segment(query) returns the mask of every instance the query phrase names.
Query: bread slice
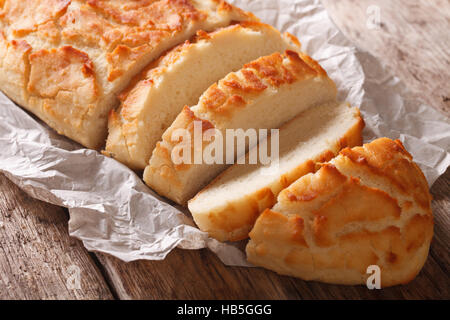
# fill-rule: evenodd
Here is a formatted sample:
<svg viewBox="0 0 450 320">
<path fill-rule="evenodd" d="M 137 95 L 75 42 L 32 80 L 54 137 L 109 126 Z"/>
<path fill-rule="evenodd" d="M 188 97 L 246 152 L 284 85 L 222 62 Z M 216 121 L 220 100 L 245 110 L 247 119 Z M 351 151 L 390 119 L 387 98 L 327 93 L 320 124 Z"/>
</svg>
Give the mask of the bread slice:
<svg viewBox="0 0 450 320">
<path fill-rule="evenodd" d="M 344 102 L 340 104 L 335 102 L 316 107 L 305 111 L 282 127 L 279 134 L 279 160 L 267 167 L 262 164 L 249 164 L 249 154 L 254 153 L 258 154 L 258 148 L 254 148 L 246 156 L 245 164 L 236 164 L 226 170 L 210 184 L 192 199 L 188 202 L 188 207 L 200 229 L 207 232 L 213 237 L 221 241 L 232 241 L 246 239 L 257 218 L 264 210 L 273 206 L 280 191 L 288 186 L 303 175 L 314 171 L 317 163 L 327 161 L 336 156 L 343 147 L 351 147 L 362 144 L 362 131 L 364 123 L 357 108 L 353 108 Z"/>
<path fill-rule="evenodd" d="M 107 118 L 109 110 L 118 105 L 117 94 L 127 86 L 131 79 L 153 60 L 159 57 L 162 53 L 192 37 L 199 30 L 211 31 L 219 27 L 228 26 L 232 21 L 257 20 L 254 16 L 219 0 L 167 0 L 143 1 L 127 0 L 117 1 L 95 0 L 5 0 L 0 2 L 0 89 L 17 103 L 34 113 L 53 128 L 87 147 L 97 149 L 104 145 L 107 134 Z"/>
<path fill-rule="evenodd" d="M 323 166 L 317 173 L 305 175 L 280 193 L 277 204 L 271 210 L 267 209 L 258 219 L 250 235 L 251 239 L 246 248 L 248 260 L 252 263 L 275 271 L 281 274 L 294 276 L 304 279 L 347 285 L 364 284 L 372 272 L 367 273 L 368 266 L 379 266 L 381 273 L 381 286 L 386 287 L 409 282 L 418 274 L 426 260 L 433 233 L 433 219 L 431 209 L 431 197 L 425 177 L 412 158 L 399 141 L 382 138 L 360 147 L 343 149 L 339 156 Z"/>
<path fill-rule="evenodd" d="M 277 30 L 268 25 L 255 22 L 245 22 L 217 30 L 209 34 L 199 30 L 196 39 L 188 41 L 170 51 L 141 75 L 135 84 L 122 95 L 121 107 L 116 111 L 111 112 L 109 118 L 109 134 L 104 154 L 111 156 L 132 168 L 143 170 L 148 163 L 152 152 L 165 130 L 169 127 L 185 105 L 194 105 L 198 100 L 201 94 L 213 83 L 221 79 L 230 72 L 238 70 L 246 63 L 263 56 L 279 51 L 283 52 L 287 49 L 299 50 L 299 42 L 292 36 L 287 34 L 283 37 Z"/>
<path fill-rule="evenodd" d="M 309 108 L 330 101 L 334 101 L 336 97 L 336 88 L 334 83 L 316 61 L 303 54 L 288 50 L 285 54 L 277 53 L 260 58 L 246 65 L 239 71 L 228 74 L 225 78 L 214 84 L 202 95 L 198 104 L 191 108 L 185 107 L 165 133 L 153 152 L 150 162 L 144 172 L 144 181 L 158 193 L 178 203 L 183 205 L 224 169 L 231 159 L 225 154 L 222 163 L 208 163 L 204 161 L 176 164 L 172 160 L 173 153 L 187 144 L 193 149 L 195 145 L 184 138 L 179 139 L 174 136 L 183 128 L 192 133 L 196 122 L 201 123 L 204 131 L 218 130 L 226 140 L 226 129 L 268 129 L 277 128 L 301 112 Z M 205 142 L 191 153 L 192 157 L 195 152 L 200 153 L 200 158 L 211 144 L 215 144 L 216 134 L 209 142 Z"/>
</svg>

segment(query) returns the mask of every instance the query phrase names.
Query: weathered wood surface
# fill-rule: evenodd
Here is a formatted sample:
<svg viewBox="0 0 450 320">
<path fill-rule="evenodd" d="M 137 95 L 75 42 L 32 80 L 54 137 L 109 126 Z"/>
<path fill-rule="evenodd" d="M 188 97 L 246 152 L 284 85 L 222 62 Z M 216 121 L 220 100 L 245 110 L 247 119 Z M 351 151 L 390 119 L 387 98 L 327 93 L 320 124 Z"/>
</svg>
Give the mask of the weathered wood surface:
<svg viewBox="0 0 450 320">
<path fill-rule="evenodd" d="M 368 51 L 385 63 L 398 76 L 403 80 L 413 94 L 450 117 L 450 2 L 446 0 L 394 0 L 339 0 L 322 0 L 330 15 L 338 27 L 359 47 Z M 373 23 L 379 11 L 379 28 L 373 28 Z"/>
<path fill-rule="evenodd" d="M 8 180 L 4 175 L 0 174 L 0 299 L 109 299 L 113 297 L 107 284 L 92 258 L 79 241 L 69 237 L 67 223 L 68 217 L 64 209 L 33 199 Z M 80 275 L 78 284 L 76 279 L 78 271 Z"/>
<path fill-rule="evenodd" d="M 286 277 L 258 268 L 246 268 L 226 267 L 208 250 L 192 251 L 175 250 L 163 261 L 140 261 L 127 264 L 104 254 L 89 255 L 78 240 L 71 239 L 67 233 L 67 216 L 65 210 L 32 199 L 19 190 L 1 174 L 0 177 L 0 298 L 43 298 L 86 299 L 90 298 L 155 299 L 165 298 L 244 299 L 294 299 L 298 298 L 379 299 L 403 298 L 414 299 L 423 298 L 450 299 L 449 259 L 450 227 L 450 170 L 435 183 L 432 189 L 435 221 L 435 234 L 428 261 L 419 276 L 411 284 L 377 291 L 370 291 L 364 287 L 349 287 L 328 285 Z M 450 3 L 446 0 L 435 1 L 347 0 L 326 0 L 325 3 L 337 25 L 360 47 L 372 53 L 389 66 L 393 73 L 402 78 L 415 95 L 449 116 L 449 49 Z M 67 268 L 74 264 L 81 269 L 81 290 L 67 289 Z M 381 26 L 380 30 L 367 28 L 367 9 L 371 4 L 380 7 Z"/>
</svg>

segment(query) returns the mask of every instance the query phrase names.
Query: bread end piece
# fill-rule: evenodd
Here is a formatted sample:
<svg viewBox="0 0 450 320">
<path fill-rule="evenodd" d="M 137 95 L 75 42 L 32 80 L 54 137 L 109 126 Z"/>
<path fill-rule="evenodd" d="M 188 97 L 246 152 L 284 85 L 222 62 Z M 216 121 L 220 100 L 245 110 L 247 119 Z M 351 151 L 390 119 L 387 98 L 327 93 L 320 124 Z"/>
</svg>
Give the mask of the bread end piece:
<svg viewBox="0 0 450 320">
<path fill-rule="evenodd" d="M 302 279 L 348 285 L 365 284 L 369 275 L 366 273 L 369 266 L 376 265 L 381 268 L 381 287 L 387 287 L 410 282 L 420 271 L 426 261 L 433 233 L 433 219 L 431 209 L 431 196 L 423 174 L 399 141 L 382 138 L 360 147 L 343 149 L 339 156 L 323 166 L 317 173 L 306 175 L 281 192 L 274 208 L 266 210 L 259 218 L 250 234 L 251 239 L 246 249 L 248 260 L 252 263 L 272 270 L 278 273 L 298 277 Z"/>
</svg>

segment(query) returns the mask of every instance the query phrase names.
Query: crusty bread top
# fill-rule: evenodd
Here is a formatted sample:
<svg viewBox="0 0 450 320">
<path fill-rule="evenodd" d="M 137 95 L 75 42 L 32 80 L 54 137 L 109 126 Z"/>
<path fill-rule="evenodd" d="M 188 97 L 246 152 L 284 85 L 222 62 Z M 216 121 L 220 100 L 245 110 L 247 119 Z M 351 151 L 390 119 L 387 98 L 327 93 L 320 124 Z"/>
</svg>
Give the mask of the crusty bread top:
<svg viewBox="0 0 450 320">
<path fill-rule="evenodd" d="M 0 78 L 0 88 L 15 101 L 34 112 L 59 131 L 89 147 L 97 149 L 106 137 L 106 122 L 107 112 L 116 105 L 115 95 L 126 86 L 131 78 L 164 51 L 188 38 L 199 29 L 212 29 L 226 25 L 235 20 L 255 20 L 254 16 L 219 0 L 144 0 L 140 1 L 82 0 L 6 0 L 0 2 L 0 60 L 5 60 L 2 66 L 3 73 L 24 74 L 23 78 L 15 85 L 7 78 Z M 14 64 L 7 56 L 12 51 L 24 58 Z"/>
<path fill-rule="evenodd" d="M 198 102 L 200 95 L 213 83 L 221 79 L 229 72 L 238 70 L 246 63 L 265 55 L 288 49 L 300 50 L 300 43 L 294 36 L 286 34 L 282 36 L 279 31 L 269 25 L 257 22 L 240 22 L 208 33 L 200 29 L 193 38 L 174 48 L 152 63 L 131 82 L 129 87 L 120 95 L 121 105 L 118 109 L 110 111 L 108 124 L 109 134 L 104 153 L 134 169 L 144 169 L 148 162 L 152 152 L 165 130 L 169 127 L 184 105 L 192 105 Z"/>
<path fill-rule="evenodd" d="M 366 168 L 373 179 L 379 178 L 387 185 L 393 185 L 392 189 L 397 191 L 404 196 L 410 196 L 415 203 L 423 210 L 431 214 L 430 202 L 432 198 L 429 192 L 429 186 L 423 173 L 413 160 L 412 155 L 407 151 L 399 140 L 394 141 L 387 138 L 381 138 L 363 146 L 350 149 L 346 149 L 342 150 L 340 158 L 333 161 L 342 162 L 351 162 L 353 168 Z"/>
<path fill-rule="evenodd" d="M 159 1 L 149 0 L 136 1 L 124 0 L 120 1 L 100 0 L 46 0 L 42 1 L 28 0 L 4 0 L 0 17 L 2 28 L 8 39 L 20 38 L 34 35 L 33 39 L 29 38 L 30 42 L 34 42 L 42 47 L 53 48 L 66 44 L 79 48 L 93 49 L 106 54 L 106 61 L 108 65 L 107 79 L 111 82 L 115 80 L 125 72 L 131 63 L 150 51 L 162 40 L 185 28 L 194 21 L 206 20 L 212 12 L 208 12 L 214 3 L 217 7 L 216 15 L 220 15 L 234 10 L 237 14 L 248 15 L 251 20 L 255 18 L 223 1 L 215 0 L 194 1 L 188 0 L 163 0 Z"/>
<path fill-rule="evenodd" d="M 172 168 L 176 171 L 185 170 L 191 166 L 184 164 L 174 165 L 171 160 L 170 155 L 171 150 L 178 144 L 183 145 L 184 141 L 172 141 L 173 131 L 179 129 L 188 129 L 192 134 L 194 126 L 194 121 L 202 121 L 204 131 L 215 128 L 219 130 L 230 128 L 228 124 L 239 110 L 243 108 L 266 90 L 288 84 L 308 78 L 319 77 L 327 77 L 326 73 L 317 62 L 305 54 L 287 50 L 285 54 L 277 53 L 262 57 L 246 65 L 239 71 L 228 74 L 225 78 L 210 86 L 200 98 L 199 103 L 190 109 L 187 105 L 175 122 L 167 129 L 162 138 L 162 142 L 158 143 L 157 148 L 163 151 L 166 158 L 166 165 Z M 171 182 L 177 184 L 179 180 Z"/>
<path fill-rule="evenodd" d="M 315 199 L 325 199 L 324 195 L 329 193 L 330 198 L 334 196 L 339 189 L 344 187 L 344 182 L 352 185 L 360 181 L 367 187 L 380 191 L 383 196 L 390 199 L 408 211 L 413 207 L 418 214 L 431 215 L 431 197 L 426 179 L 418 166 L 412 161 L 412 157 L 406 150 L 400 141 L 386 138 L 380 138 L 361 147 L 347 148 L 343 149 L 336 158 L 332 159 L 329 164 L 325 165 L 323 171 L 328 172 L 324 181 L 320 180 L 321 174 L 317 174 L 316 180 L 317 184 L 311 183 L 311 176 L 301 179 L 280 193 L 278 201 L 283 202 L 293 202 L 308 205 L 313 204 Z"/>
<path fill-rule="evenodd" d="M 278 161 L 274 161 L 268 167 L 261 164 L 249 164 L 250 153 L 257 156 L 258 148 L 251 150 L 246 156 L 244 164 L 236 164 L 227 169 L 187 203 L 195 221 L 201 230 L 207 232 L 213 237 L 221 241 L 237 241 L 248 237 L 248 233 L 251 229 L 260 213 L 274 205 L 279 193 L 302 176 L 316 170 L 316 164 L 328 161 L 335 157 L 342 148 L 362 145 L 362 131 L 364 124 L 358 108 L 352 108 L 346 103 L 334 102 L 308 109 L 281 127 L 279 134 L 279 151 Z M 270 145 L 266 154 L 270 154 Z"/>
<path fill-rule="evenodd" d="M 346 284 L 365 283 L 367 266 L 378 265 L 381 269 L 382 286 L 388 286 L 408 282 L 414 278 L 422 267 L 426 259 L 433 231 L 433 221 L 431 209 L 431 197 L 423 174 L 399 141 L 382 138 L 360 147 L 348 148 L 341 151 L 339 156 L 322 166 L 318 173 L 306 175 L 281 192 L 276 205 L 261 215 L 250 235 L 252 239 L 247 248 L 250 260 L 259 265 L 266 266 L 280 273 L 294 275 L 305 279 Z"/>
<path fill-rule="evenodd" d="M 164 133 L 163 138 L 164 143 L 174 144 L 183 143 L 182 141 L 171 141 L 173 130 L 180 128 L 184 128 L 193 130 L 193 121 L 202 121 L 204 131 L 212 128 L 223 129 L 229 128 L 226 123 L 235 116 L 233 115 L 247 105 L 251 103 L 253 99 L 272 87 L 279 87 L 284 84 L 289 84 L 307 78 L 312 78 L 318 76 L 327 77 L 326 72 L 321 68 L 319 64 L 305 54 L 287 50 L 285 54 L 277 53 L 268 56 L 262 57 L 246 65 L 239 71 L 228 74 L 225 78 L 210 86 L 200 98 L 199 103 L 192 108 L 185 107 L 182 112 L 185 115 L 184 120 L 190 120 L 186 123 L 173 125 Z M 164 148 L 163 144 L 159 144 L 160 148 Z"/>
<path fill-rule="evenodd" d="M 194 150 L 194 144 L 189 142 L 189 137 L 171 138 L 182 129 L 188 129 L 191 133 L 195 125 L 195 121 L 202 121 L 203 132 L 221 132 L 226 139 L 226 129 L 271 129 L 278 128 L 304 110 L 336 99 L 336 86 L 323 69 L 314 60 L 302 53 L 286 50 L 284 54 L 278 53 L 262 57 L 244 65 L 239 71 L 230 73 L 217 83 L 210 86 L 201 96 L 197 105 L 184 108 L 172 124 L 165 132 L 153 152 L 149 165 L 144 172 L 144 181 L 157 192 L 179 203 L 184 204 L 226 167 L 225 163 L 229 163 L 234 154 L 221 154 L 222 159 L 215 164 L 195 163 L 195 155 L 201 153 L 214 143 L 210 139 Z M 190 164 L 185 158 L 182 164 L 177 165 L 172 162 L 171 155 L 174 150 L 189 150 L 193 152 L 183 154 L 191 159 Z M 242 150 L 237 156 L 241 156 Z"/>
<path fill-rule="evenodd" d="M 263 57 L 245 65 L 239 72 L 235 72 L 228 75 L 218 83 L 211 86 L 202 96 L 198 104 L 195 108 L 197 114 L 206 119 L 214 119 L 214 124 L 219 128 L 227 128 L 226 124 L 234 115 L 239 110 L 252 102 L 255 97 L 261 94 L 266 90 L 272 88 L 277 88 L 283 85 L 292 83 L 306 79 L 316 77 L 327 77 L 325 70 L 314 60 L 304 53 L 287 50 L 284 54 L 278 53 Z"/>
<path fill-rule="evenodd" d="M 271 26 L 257 21 L 242 21 L 242 22 L 226 27 L 208 33 L 202 30 L 197 31 L 196 35 L 192 38 L 177 46 L 150 64 L 137 76 L 132 80 L 128 86 L 119 96 L 122 103 L 121 112 L 122 116 L 126 118 L 130 112 L 125 109 L 131 105 L 134 100 L 134 96 L 139 95 L 140 87 L 147 87 L 157 81 L 157 78 L 164 74 L 169 67 L 173 65 L 185 55 L 189 49 L 190 46 L 200 42 L 209 42 L 217 35 L 224 33 L 232 33 L 243 29 L 247 29 L 266 32 L 266 29 L 270 29 L 279 34 L 279 32 Z M 290 33 L 286 32 L 283 35 L 286 41 L 290 43 L 292 47 L 300 49 L 301 45 L 298 39 Z M 126 100 L 130 99 L 131 103 Z"/>
<path fill-rule="evenodd" d="M 244 21 L 237 24 L 216 30 L 210 33 L 200 30 L 196 34 L 193 38 L 188 40 L 174 48 L 150 64 L 137 76 L 131 81 L 129 86 L 118 96 L 122 103 L 120 110 L 120 115 L 127 121 L 132 121 L 134 117 L 135 111 L 136 99 L 140 96 L 140 92 L 158 81 L 158 77 L 163 76 L 169 67 L 173 65 L 185 55 L 188 51 L 190 46 L 200 42 L 208 42 L 216 36 L 222 33 L 232 33 L 241 29 L 248 29 L 258 31 L 266 31 L 265 29 L 275 30 L 272 26 L 255 21 Z M 294 36 L 286 32 L 284 35 L 285 41 L 291 42 L 292 46 L 300 49 L 301 45 L 298 39 Z"/>
</svg>

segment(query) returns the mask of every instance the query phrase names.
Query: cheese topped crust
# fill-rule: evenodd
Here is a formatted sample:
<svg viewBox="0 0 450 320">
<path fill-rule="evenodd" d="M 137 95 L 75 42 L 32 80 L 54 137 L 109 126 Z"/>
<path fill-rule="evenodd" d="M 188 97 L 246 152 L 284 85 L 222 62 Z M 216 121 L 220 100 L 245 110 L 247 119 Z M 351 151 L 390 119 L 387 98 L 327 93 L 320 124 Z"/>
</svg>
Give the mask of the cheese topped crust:
<svg viewBox="0 0 450 320">
<path fill-rule="evenodd" d="M 246 250 L 250 262 L 273 270 L 279 273 L 299 277 L 303 279 L 342 284 L 365 284 L 368 276 L 367 267 L 377 265 L 381 272 L 381 286 L 385 287 L 409 282 L 417 275 L 425 263 L 433 234 L 433 218 L 431 208 L 431 197 L 425 177 L 401 143 L 387 138 L 380 138 L 362 147 L 348 148 L 341 151 L 338 157 L 323 165 L 318 172 L 304 176 L 280 193 L 277 204 L 271 209 L 267 209 L 258 219 L 250 235 L 251 239 Z"/>
</svg>

